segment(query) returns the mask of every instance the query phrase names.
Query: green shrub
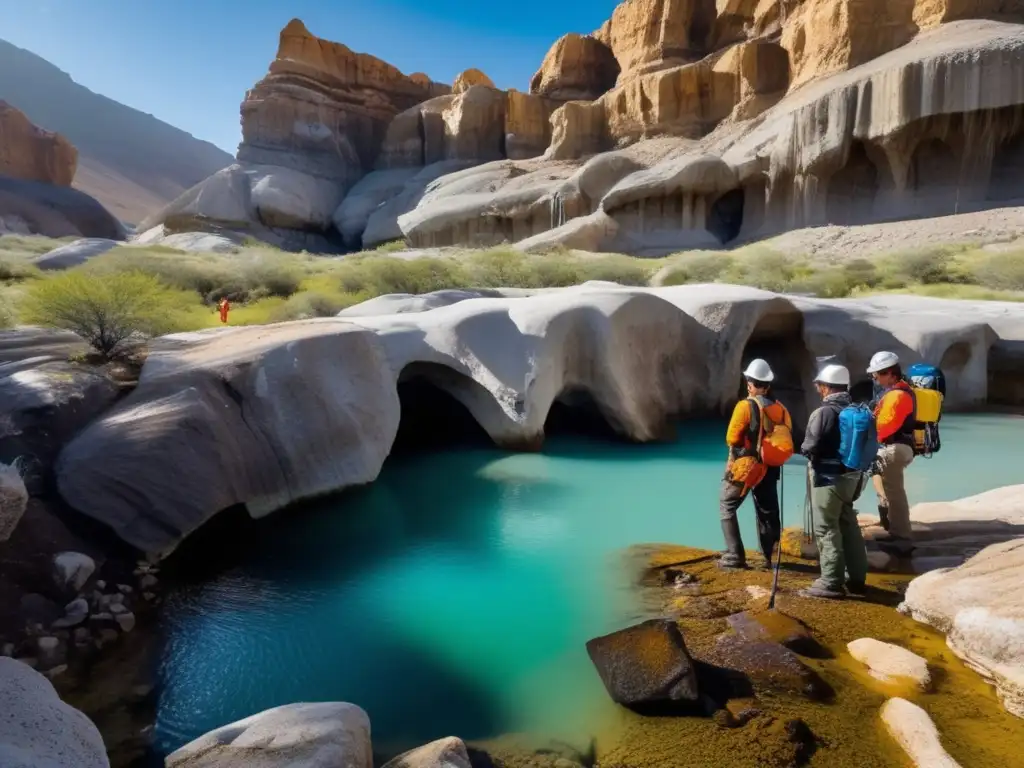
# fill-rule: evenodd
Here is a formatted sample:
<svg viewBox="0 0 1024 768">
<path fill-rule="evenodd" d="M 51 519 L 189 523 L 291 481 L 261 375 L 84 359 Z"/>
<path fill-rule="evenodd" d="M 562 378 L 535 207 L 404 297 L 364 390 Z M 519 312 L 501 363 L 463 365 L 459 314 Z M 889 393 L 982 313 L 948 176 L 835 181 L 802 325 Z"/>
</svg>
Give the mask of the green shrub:
<svg viewBox="0 0 1024 768">
<path fill-rule="evenodd" d="M 419 294 L 449 288 L 465 287 L 466 276 L 458 263 L 451 259 L 435 258 L 403 259 L 387 256 L 369 256 L 343 260 L 339 266 L 339 286 L 344 293 L 363 296 L 367 298 L 390 293 L 404 293 Z"/>
<path fill-rule="evenodd" d="M 942 246 L 892 254 L 881 260 L 884 275 L 881 282 L 888 287 L 898 287 L 910 284 L 933 285 L 947 283 L 961 283 L 970 282 L 970 274 L 961 267 L 954 256 L 964 248 L 950 246 Z"/>
<path fill-rule="evenodd" d="M 119 272 L 108 274 L 73 270 L 32 283 L 22 305 L 22 316 L 27 322 L 74 331 L 105 357 L 111 358 L 122 352 L 130 338 L 137 334 L 156 335 L 177 330 L 182 326 L 183 313 L 197 302 L 192 295 L 168 287 L 152 276 L 139 272 Z"/>
<path fill-rule="evenodd" d="M 529 270 L 533 273 L 533 283 L 539 287 L 566 287 L 579 284 L 591 279 L 611 279 L 606 277 L 591 277 L 590 265 L 570 255 L 553 253 L 530 257 Z"/>
<path fill-rule="evenodd" d="M 510 248 L 497 247 L 474 253 L 468 258 L 466 265 L 470 278 L 470 286 L 495 288 L 502 287 L 540 287 L 537 276 L 529 263 L 528 257 L 523 253 Z"/>
<path fill-rule="evenodd" d="M 802 276 L 796 277 L 790 285 L 788 291 L 795 293 L 806 293 L 821 298 L 844 298 L 849 296 L 857 285 L 851 278 L 850 274 L 843 268 L 830 267 Z"/>
<path fill-rule="evenodd" d="M 980 257 L 979 262 L 973 266 L 972 273 L 976 282 L 982 286 L 998 290 L 1017 291 L 1024 291 L 1024 251 L 1006 251 L 993 253 Z"/>
<path fill-rule="evenodd" d="M 582 278 L 579 282 L 594 280 L 607 281 L 626 286 L 644 286 L 648 284 L 655 271 L 660 267 L 661 263 L 657 261 L 619 255 L 581 259 Z"/>
<path fill-rule="evenodd" d="M 734 259 L 729 253 L 709 252 L 691 252 L 675 257 L 671 266 L 662 279 L 662 285 L 678 285 L 694 283 L 709 283 L 718 281 L 733 267 Z"/>
<path fill-rule="evenodd" d="M 882 278 L 875 264 L 867 259 L 863 258 L 856 258 L 843 265 L 842 270 L 847 280 L 853 288 L 861 287 L 868 288 L 873 288 L 880 284 Z"/>
<path fill-rule="evenodd" d="M 315 291 L 303 291 L 292 296 L 283 304 L 269 312 L 269 322 L 277 322 L 334 316 L 342 309 L 354 303 L 351 299 L 347 301 L 342 298 Z"/>
<path fill-rule="evenodd" d="M 12 327 L 15 323 L 15 318 L 14 313 L 6 297 L 0 294 L 0 329 L 4 329 Z"/>
<path fill-rule="evenodd" d="M 751 248 L 737 258 L 725 276 L 728 282 L 755 287 L 775 292 L 786 292 L 796 276 L 797 262 L 784 255 L 766 248 Z"/>
</svg>

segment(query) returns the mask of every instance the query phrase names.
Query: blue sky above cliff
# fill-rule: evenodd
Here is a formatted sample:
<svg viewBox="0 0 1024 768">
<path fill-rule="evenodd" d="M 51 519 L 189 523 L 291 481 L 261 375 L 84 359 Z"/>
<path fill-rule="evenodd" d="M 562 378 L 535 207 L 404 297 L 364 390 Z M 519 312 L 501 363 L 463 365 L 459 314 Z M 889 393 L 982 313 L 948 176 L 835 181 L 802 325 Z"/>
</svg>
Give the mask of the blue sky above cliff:
<svg viewBox="0 0 1024 768">
<path fill-rule="evenodd" d="M 384 59 L 405 72 L 423 71 L 436 80 L 449 83 L 460 70 L 475 66 L 487 73 L 498 87 L 524 90 L 550 45 L 565 32 L 593 32 L 610 14 L 618 0 L 555 2 L 548 0 L 519 0 L 514 3 L 492 4 L 475 0 L 201 0 L 26 0 L 0 0 L 4 7 L 1 37 L 46 59 L 92 90 L 150 114 L 234 153 L 239 139 L 238 106 L 245 91 L 264 74 L 275 52 L 279 30 L 294 16 L 302 19 L 312 33 Z"/>
</svg>

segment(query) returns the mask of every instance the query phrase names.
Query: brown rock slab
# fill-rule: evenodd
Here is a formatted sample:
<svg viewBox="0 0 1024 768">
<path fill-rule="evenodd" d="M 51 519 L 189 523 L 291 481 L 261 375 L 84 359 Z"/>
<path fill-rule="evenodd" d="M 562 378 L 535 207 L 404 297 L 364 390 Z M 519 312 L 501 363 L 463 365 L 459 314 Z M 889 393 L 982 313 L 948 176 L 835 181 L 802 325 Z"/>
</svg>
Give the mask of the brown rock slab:
<svg viewBox="0 0 1024 768">
<path fill-rule="evenodd" d="M 800 660 L 795 653 L 775 642 L 747 640 L 737 634 L 724 634 L 717 638 L 711 656 L 708 660 L 727 670 L 740 673 L 748 678 L 754 689 L 762 692 L 798 694 L 815 701 L 825 701 L 831 699 L 833 692 L 830 686 Z"/>
</svg>

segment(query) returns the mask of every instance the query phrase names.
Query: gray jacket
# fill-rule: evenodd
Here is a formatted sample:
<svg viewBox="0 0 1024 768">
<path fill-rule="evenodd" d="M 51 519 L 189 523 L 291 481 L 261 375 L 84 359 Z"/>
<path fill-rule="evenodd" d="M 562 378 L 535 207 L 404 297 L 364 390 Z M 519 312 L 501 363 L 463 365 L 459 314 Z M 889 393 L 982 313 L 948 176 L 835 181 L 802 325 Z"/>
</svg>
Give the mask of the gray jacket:
<svg viewBox="0 0 1024 768">
<path fill-rule="evenodd" d="M 839 456 L 841 437 L 839 427 L 839 414 L 842 409 L 851 404 L 852 400 L 847 391 L 828 395 L 821 406 L 811 413 L 800 450 L 801 454 L 808 458 L 816 479 L 816 485 L 831 484 L 836 476 L 852 471 L 841 463 Z"/>
</svg>

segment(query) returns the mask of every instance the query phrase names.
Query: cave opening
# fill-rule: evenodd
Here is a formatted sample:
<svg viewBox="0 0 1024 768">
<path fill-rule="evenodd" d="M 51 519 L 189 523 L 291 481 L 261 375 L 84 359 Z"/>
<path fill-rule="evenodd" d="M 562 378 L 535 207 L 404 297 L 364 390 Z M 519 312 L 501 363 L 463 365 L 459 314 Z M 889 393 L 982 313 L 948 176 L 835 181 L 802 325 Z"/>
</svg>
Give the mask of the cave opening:
<svg viewBox="0 0 1024 768">
<path fill-rule="evenodd" d="M 785 405 L 793 419 L 795 440 L 801 440 L 810 410 L 812 390 L 811 381 L 816 371 L 815 359 L 806 346 L 804 339 L 804 321 L 802 313 L 795 309 L 767 313 L 756 325 L 743 350 L 742 366 L 744 370 L 752 359 L 763 358 L 771 367 L 775 377 L 772 387 L 772 395 Z M 745 381 L 740 381 L 738 389 L 738 398 L 747 397 Z"/>
<path fill-rule="evenodd" d="M 988 200 L 1000 202 L 1024 198 L 1024 135 L 1018 135 L 1000 145 L 995 152 L 987 195 Z"/>
<path fill-rule="evenodd" d="M 867 148 L 863 142 L 855 141 L 850 149 L 846 163 L 829 181 L 826 202 L 826 212 L 828 223 L 846 226 L 869 221 L 873 214 L 876 200 L 880 187 L 879 170 L 869 156 Z"/>
<path fill-rule="evenodd" d="M 745 200 L 746 196 L 744 190 L 738 188 L 725 193 L 715 200 L 710 209 L 708 215 L 707 229 L 713 235 L 724 245 L 735 239 L 739 234 L 743 226 Z"/>
<path fill-rule="evenodd" d="M 621 443 L 628 441 L 602 408 L 591 392 L 583 387 L 567 387 L 556 397 L 549 410 L 544 427 L 545 437 L 570 435 L 596 441 Z"/>
<path fill-rule="evenodd" d="M 960 198 L 959 177 L 959 166 L 953 150 L 948 144 L 937 138 L 931 138 L 918 145 L 913 154 L 911 164 L 911 175 L 916 213 L 920 216 L 940 216 L 954 213 L 957 209 Z"/>
<path fill-rule="evenodd" d="M 420 453 L 460 448 L 494 447 L 493 440 L 472 415 L 459 396 L 491 398 L 476 382 L 444 365 L 434 363 L 416 362 L 406 366 L 400 374 L 397 389 L 400 405 L 400 420 L 398 430 L 388 459 Z"/>
</svg>

